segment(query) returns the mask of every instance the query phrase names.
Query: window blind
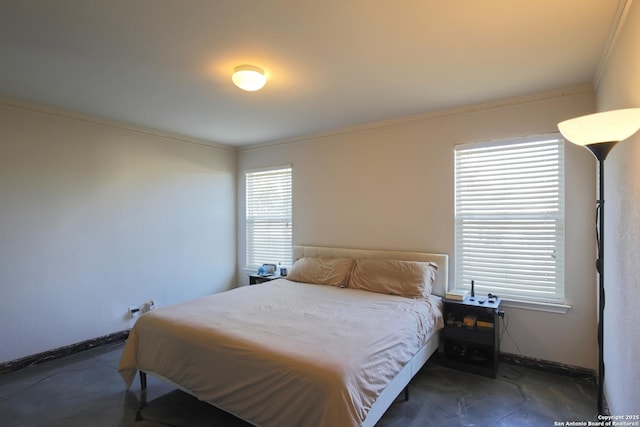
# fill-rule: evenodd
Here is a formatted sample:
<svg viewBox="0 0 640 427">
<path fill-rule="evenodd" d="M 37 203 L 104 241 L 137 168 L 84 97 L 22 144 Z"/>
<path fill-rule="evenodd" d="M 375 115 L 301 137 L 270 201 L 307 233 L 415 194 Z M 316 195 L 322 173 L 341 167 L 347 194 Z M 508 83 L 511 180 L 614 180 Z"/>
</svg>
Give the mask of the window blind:
<svg viewBox="0 0 640 427">
<path fill-rule="evenodd" d="M 292 260 L 292 167 L 281 168 L 247 172 L 245 176 L 246 188 L 246 245 L 247 267 L 256 268 L 265 263 L 270 263 L 290 265 Z"/>
<path fill-rule="evenodd" d="M 555 134 L 542 137 L 495 142 L 459 145 L 455 150 L 455 265 L 456 288 L 469 289 L 471 281 L 475 281 L 475 289 L 479 294 L 494 293 L 504 299 L 557 304 L 564 304 L 564 141 Z"/>
</svg>

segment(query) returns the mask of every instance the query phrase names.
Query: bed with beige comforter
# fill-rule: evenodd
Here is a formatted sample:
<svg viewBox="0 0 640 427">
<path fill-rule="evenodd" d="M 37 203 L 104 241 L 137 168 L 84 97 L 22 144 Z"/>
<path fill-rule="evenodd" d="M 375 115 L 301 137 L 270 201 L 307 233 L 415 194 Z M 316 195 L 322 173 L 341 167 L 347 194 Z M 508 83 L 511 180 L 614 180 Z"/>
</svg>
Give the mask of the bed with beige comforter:
<svg viewBox="0 0 640 427">
<path fill-rule="evenodd" d="M 138 369 L 167 379 L 193 395 L 256 425 L 267 426 L 360 426 L 377 397 L 408 362 L 443 325 L 439 297 L 411 298 L 340 287 L 311 284 L 279 279 L 264 284 L 244 287 L 153 311 L 140 317 L 131 332 L 123 353 L 119 369 L 129 388 Z"/>
</svg>

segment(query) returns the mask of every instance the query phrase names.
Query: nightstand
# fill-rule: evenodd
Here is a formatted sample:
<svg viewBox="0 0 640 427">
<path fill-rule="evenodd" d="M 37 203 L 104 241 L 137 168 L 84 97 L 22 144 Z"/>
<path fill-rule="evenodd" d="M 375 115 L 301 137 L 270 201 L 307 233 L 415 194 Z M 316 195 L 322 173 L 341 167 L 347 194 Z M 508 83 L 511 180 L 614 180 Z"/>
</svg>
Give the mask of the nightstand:
<svg viewBox="0 0 640 427">
<path fill-rule="evenodd" d="M 501 309 L 501 300 L 498 298 L 476 297 L 472 299 L 467 295 L 463 301 L 444 300 L 444 312 L 445 326 L 442 333 L 444 348 L 444 365 L 453 368 L 489 377 L 495 378 L 497 373 L 499 360 L 498 359 L 500 342 L 499 323 L 499 317 L 503 315 Z"/>
<path fill-rule="evenodd" d="M 281 276 L 277 274 L 274 274 L 266 276 L 256 274 L 253 274 L 249 275 L 249 284 L 252 285 L 258 284 L 266 282 L 280 278 Z"/>
</svg>

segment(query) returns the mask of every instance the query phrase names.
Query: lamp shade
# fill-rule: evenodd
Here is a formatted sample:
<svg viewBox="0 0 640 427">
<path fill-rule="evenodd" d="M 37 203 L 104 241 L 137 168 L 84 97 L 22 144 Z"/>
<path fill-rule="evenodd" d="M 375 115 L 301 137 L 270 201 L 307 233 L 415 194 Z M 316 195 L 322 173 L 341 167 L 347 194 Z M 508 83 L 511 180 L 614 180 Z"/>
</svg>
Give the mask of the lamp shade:
<svg viewBox="0 0 640 427">
<path fill-rule="evenodd" d="M 257 67 L 249 65 L 242 65 L 235 68 L 232 78 L 233 83 L 241 89 L 248 91 L 256 91 L 261 89 L 266 83 L 266 78 L 263 70 Z"/>
<path fill-rule="evenodd" d="M 558 128 L 566 140 L 578 145 L 586 145 L 597 144 L 607 142 L 618 142 L 627 139 L 640 129 L 640 108 L 629 108 L 609 111 L 587 115 L 564 121 L 558 124 Z"/>
</svg>

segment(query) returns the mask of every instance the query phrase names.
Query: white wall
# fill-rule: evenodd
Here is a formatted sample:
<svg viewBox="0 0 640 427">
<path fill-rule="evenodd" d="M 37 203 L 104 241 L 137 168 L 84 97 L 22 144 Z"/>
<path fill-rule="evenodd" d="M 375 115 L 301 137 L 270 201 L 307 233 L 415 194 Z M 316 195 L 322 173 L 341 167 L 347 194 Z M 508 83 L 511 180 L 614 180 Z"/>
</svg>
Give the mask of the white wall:
<svg viewBox="0 0 640 427">
<path fill-rule="evenodd" d="M 125 127 L 119 124 L 31 106 L 21 106 L 4 99 L 0 106 L 0 363 L 128 329 L 127 308 L 152 299 L 160 306 L 227 289 L 235 285 L 236 228 L 235 217 L 235 179 L 236 153 L 233 149 L 208 146 Z"/>
<path fill-rule="evenodd" d="M 605 374 L 605 393 L 612 415 L 638 414 L 640 407 L 640 364 L 637 359 L 640 352 L 640 268 L 638 253 L 640 246 L 640 133 L 620 143 L 611 151 L 605 163 L 605 278 L 606 303 L 604 318 Z M 640 107 L 640 3 L 636 2 L 631 5 L 624 24 L 604 70 L 596 93 L 598 110 L 603 111 L 621 108 Z"/>
<path fill-rule="evenodd" d="M 452 256 L 454 252 L 453 212 L 454 204 L 453 164 L 454 144 L 556 132 L 558 121 L 592 112 L 595 107 L 591 88 L 582 89 L 567 93 L 546 94 L 409 119 L 372 125 L 299 140 L 243 149 L 238 152 L 238 221 L 239 227 L 238 268 L 243 269 L 245 258 L 244 235 L 244 185 L 242 172 L 247 169 L 292 163 L 293 167 L 293 221 L 294 243 L 331 246 L 443 252 Z M 595 282 L 593 233 L 594 173 L 592 155 L 579 147 L 566 145 L 567 180 L 566 300 L 573 307 L 566 315 L 508 308 L 509 330 L 523 355 L 592 369 L 596 367 L 595 310 L 595 295 L 588 291 Z M 505 336 L 501 350 L 517 354 L 517 347 Z M 453 257 L 449 273 L 453 275 Z"/>
</svg>

